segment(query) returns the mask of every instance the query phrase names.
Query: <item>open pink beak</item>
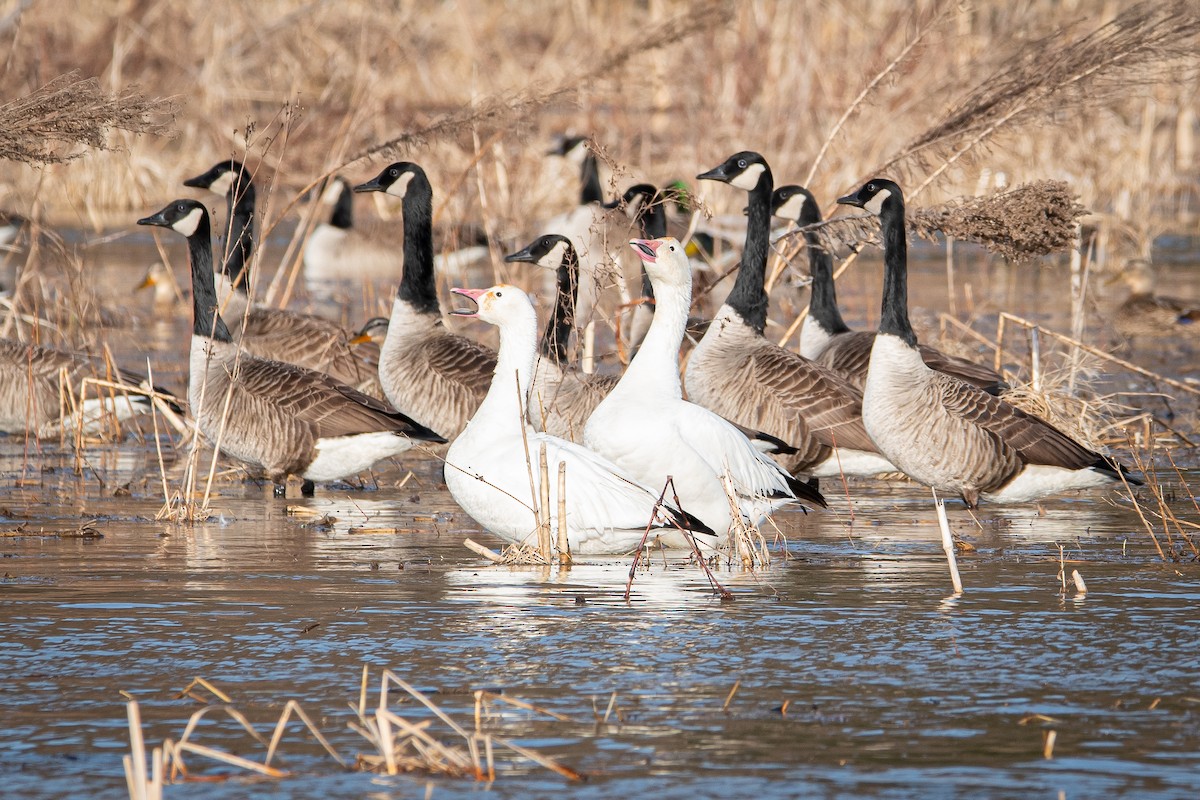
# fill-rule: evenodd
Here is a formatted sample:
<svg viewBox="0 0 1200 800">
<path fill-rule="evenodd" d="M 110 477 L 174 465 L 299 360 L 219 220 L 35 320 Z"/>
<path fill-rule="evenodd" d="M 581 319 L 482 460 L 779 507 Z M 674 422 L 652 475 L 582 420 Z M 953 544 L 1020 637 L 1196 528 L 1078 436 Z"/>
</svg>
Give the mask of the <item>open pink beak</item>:
<svg viewBox="0 0 1200 800">
<path fill-rule="evenodd" d="M 662 243 L 662 240 L 654 239 L 650 240 L 632 239 L 629 243 L 642 261 L 649 263 L 655 263 L 657 258 L 656 252 Z"/>
<path fill-rule="evenodd" d="M 475 310 L 463 310 L 457 309 L 450 311 L 451 315 L 467 317 L 478 317 L 478 303 L 481 296 L 486 293 L 487 289 L 474 289 L 452 288 L 451 293 L 466 297 L 473 301 L 477 306 Z"/>
</svg>

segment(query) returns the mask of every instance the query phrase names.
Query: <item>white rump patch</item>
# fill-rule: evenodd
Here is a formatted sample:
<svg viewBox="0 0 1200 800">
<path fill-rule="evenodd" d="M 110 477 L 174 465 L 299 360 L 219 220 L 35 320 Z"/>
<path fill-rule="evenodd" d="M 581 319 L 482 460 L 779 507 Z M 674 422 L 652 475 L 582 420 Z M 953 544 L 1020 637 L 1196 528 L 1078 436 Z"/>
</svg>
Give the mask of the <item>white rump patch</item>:
<svg viewBox="0 0 1200 800">
<path fill-rule="evenodd" d="M 194 208 L 186 215 L 171 225 L 172 229 L 182 234 L 186 237 L 190 237 L 196 232 L 203 214 L 203 209 L 198 208 Z"/>
<path fill-rule="evenodd" d="M 775 216 L 793 221 L 797 221 L 807 199 L 805 195 L 801 193 L 796 193 L 777 209 L 774 213 Z"/>
<path fill-rule="evenodd" d="M 1048 495 L 1072 489 L 1080 489 L 1108 485 L 1116 483 L 1112 478 L 1090 467 L 1076 470 L 1044 465 L 1029 464 L 1017 476 L 998 492 L 982 495 L 986 500 L 999 503 L 1018 503 L 1029 502 Z"/>
<path fill-rule="evenodd" d="M 381 459 L 405 452 L 413 446 L 413 441 L 406 436 L 384 431 L 379 431 L 348 436 L 325 438 L 316 441 L 315 456 L 302 476 L 307 479 L 317 481 L 336 480 L 353 475 L 368 469 Z"/>
<path fill-rule="evenodd" d="M 881 214 L 882 204 L 893 195 L 889 189 L 884 188 L 875 194 L 863 207 L 868 211 L 877 216 Z"/>
<path fill-rule="evenodd" d="M 414 172 L 409 171 L 402 174 L 397 180 L 387 187 L 386 194 L 401 198 L 405 198 L 408 187 L 414 175 Z"/>
<path fill-rule="evenodd" d="M 746 191 L 752 191 L 757 187 L 760 177 L 765 170 L 765 165 L 758 163 L 752 163 L 744 170 L 730 181 L 731 185 Z"/>
</svg>

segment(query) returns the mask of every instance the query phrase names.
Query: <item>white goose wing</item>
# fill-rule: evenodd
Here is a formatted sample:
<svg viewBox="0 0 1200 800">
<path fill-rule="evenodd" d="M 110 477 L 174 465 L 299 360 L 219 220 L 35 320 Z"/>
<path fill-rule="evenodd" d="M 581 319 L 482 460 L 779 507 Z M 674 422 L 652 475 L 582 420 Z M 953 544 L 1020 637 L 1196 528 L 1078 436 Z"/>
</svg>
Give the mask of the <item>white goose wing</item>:
<svg viewBox="0 0 1200 800">
<path fill-rule="evenodd" d="M 530 432 L 529 441 L 531 459 L 537 459 L 540 446 L 545 443 L 547 450 L 552 514 L 556 514 L 558 499 L 557 463 L 566 462 L 566 508 L 569 525 L 574 530 L 617 531 L 643 531 L 649 522 L 658 494 L 620 473 L 615 465 L 587 448 L 554 436 Z M 657 514 L 654 527 L 671 526 L 671 519 L 679 514 L 671 506 L 664 506 Z"/>
</svg>

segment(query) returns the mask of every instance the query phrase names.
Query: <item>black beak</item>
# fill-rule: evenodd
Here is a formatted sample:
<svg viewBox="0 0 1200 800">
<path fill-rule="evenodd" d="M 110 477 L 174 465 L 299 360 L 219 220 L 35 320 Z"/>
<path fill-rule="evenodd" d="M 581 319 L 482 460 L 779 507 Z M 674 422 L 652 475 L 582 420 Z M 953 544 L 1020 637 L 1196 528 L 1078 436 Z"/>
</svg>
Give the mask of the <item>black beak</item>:
<svg viewBox="0 0 1200 800">
<path fill-rule="evenodd" d="M 381 175 L 376 177 L 366 182 L 353 187 L 353 191 L 357 193 L 385 191 L 386 188 L 380 180 Z"/>
<path fill-rule="evenodd" d="M 184 180 L 183 182 L 183 186 L 194 188 L 206 189 L 211 185 L 211 181 L 208 178 L 208 173 L 207 173 Z"/>
<path fill-rule="evenodd" d="M 608 202 L 600 204 L 602 208 L 609 210 L 617 209 L 620 208 L 623 202 L 623 198 L 618 198 Z"/>
<path fill-rule="evenodd" d="M 137 220 L 137 225 L 157 226 L 162 227 L 169 227 L 170 223 L 166 220 L 165 209 L 145 218 Z"/>
<path fill-rule="evenodd" d="M 535 263 L 537 259 L 531 251 L 532 245 L 504 257 L 504 261 L 507 263 L 520 262 Z"/>
<path fill-rule="evenodd" d="M 698 180 L 712 180 L 728 182 L 729 178 L 724 168 L 724 163 L 708 171 L 696 176 Z"/>
<path fill-rule="evenodd" d="M 859 198 L 858 193 L 848 195 L 838 198 L 836 202 L 840 204 L 855 206 L 860 208 L 864 206 L 864 202 Z"/>
</svg>

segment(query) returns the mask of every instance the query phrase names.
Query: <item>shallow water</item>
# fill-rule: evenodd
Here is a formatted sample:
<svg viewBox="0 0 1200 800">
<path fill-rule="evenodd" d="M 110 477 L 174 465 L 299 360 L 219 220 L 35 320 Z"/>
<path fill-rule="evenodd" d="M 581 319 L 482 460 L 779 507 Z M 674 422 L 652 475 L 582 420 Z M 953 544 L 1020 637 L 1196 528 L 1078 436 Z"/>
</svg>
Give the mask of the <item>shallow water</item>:
<svg viewBox="0 0 1200 800">
<path fill-rule="evenodd" d="M 496 547 L 447 497 L 436 457 L 419 455 L 379 468 L 367 489 L 325 485 L 313 499 L 273 499 L 270 487 L 226 476 L 217 482 L 210 520 L 192 527 L 153 521 L 163 496 L 156 448 L 135 438 L 87 448 L 80 475 L 69 447 L 0 437 L 0 675 L 0 769 L 6 797 L 126 796 L 120 757 L 128 751 L 125 695 L 139 699 L 148 743 L 177 738 L 201 703 L 177 695 L 197 675 L 217 684 L 262 732 L 268 732 L 288 699 L 298 700 L 343 757 L 371 751 L 349 728 L 363 664 L 371 667 L 372 700 L 385 666 L 418 687 L 464 727 L 473 726 L 474 689 L 500 691 L 571 718 L 566 722 L 495 704 L 483 729 L 553 757 L 587 777 L 577 784 L 523 761 L 504 757 L 492 787 L 466 780 L 345 772 L 293 724 L 280 747 L 287 778 L 267 782 L 190 755 L 195 776 L 233 776 L 228 782 L 184 782 L 167 788 L 167 797 L 406 798 L 488 794 L 499 797 L 1071 797 L 1178 798 L 1200 793 L 1195 757 L 1200 745 L 1200 641 L 1195 634 L 1200 568 L 1193 559 L 1165 563 L 1119 491 L 1056 498 L 1036 507 L 985 508 L 977 525 L 958 504 L 948 509 L 956 535 L 976 548 L 958 556 L 967 592 L 953 598 L 932 505 L 925 491 L 906 485 L 855 483 L 847 491 L 826 482 L 829 513 L 780 513 L 771 567 L 754 574 L 724 567 L 715 575 L 735 598 L 722 601 L 698 567 L 656 556 L 636 576 L 625 602 L 629 558 L 587 558 L 569 570 L 489 566 L 460 545 L 466 535 Z M 261 760 L 264 750 L 229 720 L 214 715 L 199 725 L 194 741 Z M 168 376 L 182 365 L 181 322 L 167 319 L 160 335 L 146 336 Z M 1059 581 L 1060 557 L 1087 580 L 1086 596 Z M 1173 510 L 1192 523 L 1200 519 L 1185 492 L 1176 488 Z M 164 438 L 168 476 L 179 481 L 175 452 Z M 431 716 L 410 701 L 397 710 L 412 720 Z M 991 273 L 978 284 L 993 289 L 1006 280 Z M 1050 759 L 1043 752 L 1048 730 L 1056 736 Z"/>
</svg>

